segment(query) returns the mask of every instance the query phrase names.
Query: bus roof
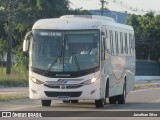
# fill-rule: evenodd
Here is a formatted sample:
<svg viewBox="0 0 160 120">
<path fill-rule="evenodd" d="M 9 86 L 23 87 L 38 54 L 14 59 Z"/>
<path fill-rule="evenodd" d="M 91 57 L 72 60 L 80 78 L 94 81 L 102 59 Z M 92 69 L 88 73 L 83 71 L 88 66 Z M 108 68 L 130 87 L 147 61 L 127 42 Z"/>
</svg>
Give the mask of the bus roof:
<svg viewBox="0 0 160 120">
<path fill-rule="evenodd" d="M 76 30 L 93 29 L 100 29 L 102 25 L 103 26 L 105 25 L 107 26 L 111 26 L 120 28 L 129 30 L 133 30 L 134 29 L 130 26 L 122 24 L 116 23 L 114 19 L 107 17 L 103 16 L 91 15 L 65 15 L 58 18 L 42 19 L 39 20 L 34 24 L 32 29 L 40 29 L 57 30 Z"/>
</svg>

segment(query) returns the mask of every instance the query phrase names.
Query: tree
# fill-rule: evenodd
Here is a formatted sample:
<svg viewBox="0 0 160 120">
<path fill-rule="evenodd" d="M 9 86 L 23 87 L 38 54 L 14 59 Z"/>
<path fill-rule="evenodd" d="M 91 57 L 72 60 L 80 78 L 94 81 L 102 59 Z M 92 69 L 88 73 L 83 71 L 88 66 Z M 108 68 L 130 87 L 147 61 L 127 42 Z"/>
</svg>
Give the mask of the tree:
<svg viewBox="0 0 160 120">
<path fill-rule="evenodd" d="M 69 1 L 67 0 L 37 0 L 37 5 L 36 5 L 40 13 L 41 13 L 39 17 L 42 18 L 49 18 L 58 17 L 64 14 L 67 14 L 69 10 Z"/>
<path fill-rule="evenodd" d="M 23 38 L 27 32 L 31 30 L 34 23 L 35 22 L 39 19 L 46 18 L 52 18 L 59 17 L 63 15 L 72 14 L 89 14 L 89 12 L 85 10 L 78 9 L 74 10 L 70 9 L 69 3 L 70 4 L 69 0 L 4 0 L 0 0 L 0 5 L 3 6 L 4 10 L 2 13 L 0 10 L 0 21 L 4 20 L 2 21 L 4 22 L 0 22 L 0 53 L 6 51 L 6 48 L 8 28 L 7 16 L 9 12 L 9 7 L 8 3 L 11 1 L 14 3 L 11 7 L 12 7 L 12 32 L 13 30 L 12 39 L 12 52 L 16 53 L 17 59 L 21 59 L 24 60 L 23 58 L 24 56 L 21 57 L 22 53 L 22 48 Z M 18 60 L 16 61 L 20 61 L 22 60 Z M 21 49 L 19 48 L 20 46 L 21 48 Z"/>
<path fill-rule="evenodd" d="M 146 14 L 142 16 L 143 15 L 134 15 L 134 14 L 129 17 L 126 22 L 127 24 L 132 25 L 135 31 L 136 47 L 136 55 L 137 59 L 148 59 L 155 60 L 157 61 L 160 57 L 160 53 L 158 52 L 160 44 L 160 17 L 159 15 L 155 16 L 153 12 L 150 12 Z"/>
<path fill-rule="evenodd" d="M 90 15 L 90 12 L 87 10 L 83 10 L 79 8 L 74 10 L 70 9 L 70 11 L 66 14 L 79 15 Z"/>
<path fill-rule="evenodd" d="M 0 10 L 0 56 L 4 56 L 3 55 L 6 50 L 6 42 L 5 37 L 6 39 L 6 34 L 4 29 L 4 25 L 6 21 L 5 20 L 6 16 L 3 10 Z"/>
</svg>

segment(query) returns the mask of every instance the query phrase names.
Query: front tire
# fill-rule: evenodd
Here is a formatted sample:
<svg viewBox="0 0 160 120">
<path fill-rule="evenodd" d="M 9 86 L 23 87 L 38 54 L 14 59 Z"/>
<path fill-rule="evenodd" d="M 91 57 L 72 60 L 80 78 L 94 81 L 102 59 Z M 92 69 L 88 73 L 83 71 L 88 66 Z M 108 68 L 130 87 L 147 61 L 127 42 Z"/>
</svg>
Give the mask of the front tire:
<svg viewBox="0 0 160 120">
<path fill-rule="evenodd" d="M 78 100 L 71 100 L 71 103 L 78 103 Z"/>
<path fill-rule="evenodd" d="M 119 95 L 118 98 L 118 104 L 125 104 L 126 98 L 126 81 L 124 84 L 123 91 L 122 95 Z"/>
<path fill-rule="evenodd" d="M 51 104 L 51 100 L 41 100 L 42 107 L 43 106 L 50 106 Z"/>
<path fill-rule="evenodd" d="M 103 108 L 104 106 L 105 104 L 106 106 L 106 98 L 108 97 L 109 89 L 109 80 L 107 79 L 106 87 L 104 95 L 105 95 L 105 98 L 97 100 L 95 100 L 95 104 L 96 108 Z"/>
<path fill-rule="evenodd" d="M 101 100 L 95 100 L 95 104 L 96 108 L 103 108 L 105 104 L 105 100 L 103 99 L 99 99 Z"/>
<path fill-rule="evenodd" d="M 63 103 L 70 103 L 70 100 L 63 100 Z"/>
</svg>

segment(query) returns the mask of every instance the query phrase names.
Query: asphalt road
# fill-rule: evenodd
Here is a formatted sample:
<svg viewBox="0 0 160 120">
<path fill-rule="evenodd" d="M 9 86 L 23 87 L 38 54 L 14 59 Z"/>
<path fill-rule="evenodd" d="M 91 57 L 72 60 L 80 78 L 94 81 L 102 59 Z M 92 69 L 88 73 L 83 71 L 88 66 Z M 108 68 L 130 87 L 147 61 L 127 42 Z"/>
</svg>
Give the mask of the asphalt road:
<svg viewBox="0 0 160 120">
<path fill-rule="evenodd" d="M 67 111 L 69 116 L 75 113 L 71 112 L 73 111 L 77 111 L 78 115 L 81 116 L 86 115 L 85 112 L 83 113 L 81 113 L 81 111 L 85 111 L 91 117 L 99 114 L 99 110 L 100 111 L 108 113 L 105 111 L 114 111 L 112 112 L 120 111 L 124 112 L 125 111 L 137 111 L 137 113 L 139 113 L 138 111 L 152 111 L 154 114 L 154 111 L 160 111 L 160 88 L 149 88 L 151 89 L 146 89 L 138 90 L 130 92 L 127 96 L 126 104 L 122 105 L 117 105 L 119 104 L 113 105 L 109 104 L 107 98 L 107 103 L 104 108 L 98 108 L 100 109 L 95 108 L 94 101 L 81 101 L 77 104 L 69 103 L 64 103 L 61 101 L 52 101 L 52 105 L 49 107 L 43 107 L 41 106 L 41 102 L 38 100 L 34 100 L 26 99 L 18 100 L 7 102 L 0 102 L 0 111 Z M 84 117 L 78 119 L 94 119 L 98 120 L 103 119 L 107 119 L 105 118 L 82 118 Z M 133 120 L 133 116 L 132 118 L 122 118 L 122 117 L 118 119 L 126 120 L 124 119 L 129 120 L 129 119 Z M 74 118 L 65 118 L 65 120 L 69 119 L 71 120 Z M 148 117 L 144 120 L 150 120 L 151 118 L 148 118 Z M 115 118 L 111 117 L 110 120 L 112 120 Z M 57 115 L 59 116 L 63 116 L 63 114 L 61 115 Z M 159 119 L 157 118 L 152 118 L 153 119 Z M 139 120 L 138 117 L 137 120 Z M 116 118 L 116 113 L 115 116 Z M 140 120 L 142 119 L 141 117 Z"/>
</svg>

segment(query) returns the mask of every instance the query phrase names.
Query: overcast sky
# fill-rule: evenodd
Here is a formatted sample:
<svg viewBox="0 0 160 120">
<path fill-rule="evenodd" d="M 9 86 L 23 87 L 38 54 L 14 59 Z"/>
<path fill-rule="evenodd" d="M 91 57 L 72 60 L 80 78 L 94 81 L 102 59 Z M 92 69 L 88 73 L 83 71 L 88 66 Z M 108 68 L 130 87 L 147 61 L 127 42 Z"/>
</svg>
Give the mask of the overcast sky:
<svg viewBox="0 0 160 120">
<path fill-rule="evenodd" d="M 113 3 L 114 0 L 104 0 L 107 1 L 108 1 L 108 5 L 106 5 L 110 10 L 121 11 L 126 11 L 131 12 L 130 10 L 125 8 L 126 7 L 123 7 L 119 4 L 118 5 L 118 2 L 120 3 L 122 1 L 123 5 L 125 4 L 125 6 L 131 7 L 136 9 L 136 8 L 140 10 L 142 10 L 142 9 L 146 11 L 149 10 L 156 10 L 156 11 L 160 10 L 160 0 L 117 0 L 114 1 L 118 1 L 116 3 L 117 4 Z M 71 7 L 74 8 L 79 8 L 83 7 L 81 8 L 89 10 L 95 9 L 99 9 L 101 7 L 100 2 L 100 0 L 69 0 L 71 3 Z"/>
</svg>

